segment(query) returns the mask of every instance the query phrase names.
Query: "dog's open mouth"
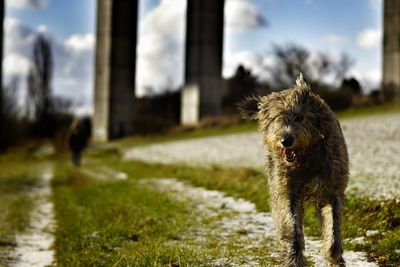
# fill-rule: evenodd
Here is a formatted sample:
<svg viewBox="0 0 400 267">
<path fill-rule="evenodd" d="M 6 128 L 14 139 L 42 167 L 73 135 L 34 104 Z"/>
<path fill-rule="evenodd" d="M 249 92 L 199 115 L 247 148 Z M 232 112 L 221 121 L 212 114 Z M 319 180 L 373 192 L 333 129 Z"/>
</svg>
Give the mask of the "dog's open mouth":
<svg viewBox="0 0 400 267">
<path fill-rule="evenodd" d="M 283 151 L 284 152 L 286 161 L 291 162 L 293 162 L 296 158 L 296 153 L 294 149 L 286 148 L 284 148 Z"/>
</svg>

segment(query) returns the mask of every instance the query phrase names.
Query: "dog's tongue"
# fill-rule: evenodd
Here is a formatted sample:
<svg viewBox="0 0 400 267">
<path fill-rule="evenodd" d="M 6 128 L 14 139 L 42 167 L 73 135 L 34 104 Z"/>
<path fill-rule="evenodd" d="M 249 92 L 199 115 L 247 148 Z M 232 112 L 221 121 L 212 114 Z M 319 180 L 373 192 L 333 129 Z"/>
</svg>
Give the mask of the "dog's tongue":
<svg viewBox="0 0 400 267">
<path fill-rule="evenodd" d="M 292 158 L 294 155 L 294 151 L 293 149 L 285 148 L 284 151 L 286 158 Z"/>
</svg>

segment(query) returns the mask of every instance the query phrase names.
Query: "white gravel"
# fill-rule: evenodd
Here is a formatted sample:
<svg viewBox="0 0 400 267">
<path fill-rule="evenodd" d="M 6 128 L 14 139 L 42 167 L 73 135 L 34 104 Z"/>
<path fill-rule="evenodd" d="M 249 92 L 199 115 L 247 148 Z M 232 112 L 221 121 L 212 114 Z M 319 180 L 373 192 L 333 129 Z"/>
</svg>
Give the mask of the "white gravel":
<svg viewBox="0 0 400 267">
<path fill-rule="evenodd" d="M 376 198 L 395 198 L 400 199 L 400 113 L 382 116 L 375 116 L 346 120 L 342 122 L 350 157 L 351 168 L 350 169 L 351 178 L 348 191 L 363 194 Z"/>
<path fill-rule="evenodd" d="M 94 169 L 86 168 L 87 167 L 82 167 L 78 170 L 83 174 L 96 179 L 103 180 L 125 180 L 129 177 L 126 173 L 122 172 L 118 172 L 104 166 L 98 166 Z"/>
<path fill-rule="evenodd" d="M 273 242 L 274 228 L 271 214 L 266 212 L 257 212 L 254 204 L 245 200 L 226 196 L 223 192 L 205 189 L 200 187 L 194 187 L 175 179 L 167 178 L 159 179 L 146 179 L 140 180 L 140 183 L 155 190 L 168 193 L 170 197 L 186 203 L 192 206 L 194 210 L 201 213 L 201 219 L 206 221 L 212 218 L 216 219 L 210 224 L 204 224 L 201 229 L 191 229 L 191 233 L 195 235 L 195 241 L 204 247 L 210 238 L 216 238 L 223 244 L 229 242 L 234 242 L 235 247 L 238 251 L 242 250 L 241 253 L 235 253 L 237 258 L 232 256 L 227 258 L 221 257 L 212 260 L 211 266 L 260 266 L 260 257 L 252 255 L 249 251 L 254 248 L 262 248 L 265 243 L 270 243 L 269 248 L 274 248 L 277 246 Z M 345 251 L 344 256 L 348 266 L 359 267 L 374 267 L 379 265 L 367 261 L 364 252 Z M 316 266 L 326 266 L 320 254 L 321 242 L 317 240 L 306 238 L 306 255 L 313 260 Z M 276 257 L 277 251 L 267 251 L 269 257 Z"/>
<path fill-rule="evenodd" d="M 341 121 L 349 152 L 351 168 L 350 170 L 351 176 L 348 192 L 352 193 L 361 194 L 375 198 L 400 198 L 400 113 L 361 117 Z M 168 164 L 182 164 L 194 166 L 208 166 L 213 165 L 233 167 L 248 167 L 263 169 L 264 160 L 260 133 L 244 133 L 188 140 L 130 148 L 124 152 L 124 160 L 140 160 L 148 162 Z"/>
<path fill-rule="evenodd" d="M 234 167 L 254 167 L 263 168 L 263 153 L 260 133 L 243 133 L 237 134 L 219 136 L 180 141 L 136 147 L 129 149 L 124 152 L 123 158 L 129 160 L 142 160 L 148 162 L 168 164 L 181 164 L 195 166 L 207 166 L 214 165 Z"/>
<path fill-rule="evenodd" d="M 51 193 L 51 187 L 50 182 L 53 176 L 53 171 L 50 164 L 43 169 L 38 186 L 34 188 L 30 194 L 34 203 L 34 208 L 31 213 L 30 225 L 24 233 L 16 235 L 16 247 L 12 254 L 15 262 L 12 266 L 23 267 L 42 267 L 54 264 L 54 252 L 53 248 L 54 238 L 53 232 L 55 227 L 54 212 L 54 204 L 50 201 Z"/>
</svg>

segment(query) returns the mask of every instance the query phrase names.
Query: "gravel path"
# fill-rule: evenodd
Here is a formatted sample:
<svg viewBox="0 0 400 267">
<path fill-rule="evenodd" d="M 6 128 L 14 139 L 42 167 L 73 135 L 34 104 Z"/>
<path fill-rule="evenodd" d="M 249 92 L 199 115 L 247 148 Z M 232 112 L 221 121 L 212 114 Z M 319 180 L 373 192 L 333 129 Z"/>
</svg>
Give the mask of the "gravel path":
<svg viewBox="0 0 400 267">
<path fill-rule="evenodd" d="M 50 165 L 46 165 L 43 169 L 38 186 L 34 188 L 30 194 L 34 203 L 34 208 L 31 214 L 30 223 L 30 227 L 22 234 L 16 235 L 16 247 L 13 253 L 13 258 L 15 258 L 15 262 L 12 266 L 23 267 L 42 267 L 54 264 L 54 251 L 52 247 L 54 240 L 53 232 L 55 227 L 54 214 L 54 204 L 50 201 L 51 193 L 51 187 L 50 182 L 53 176 L 53 171 Z"/>
<path fill-rule="evenodd" d="M 273 243 L 274 228 L 271 214 L 266 212 L 257 212 L 255 205 L 248 201 L 227 196 L 223 193 L 219 191 L 209 190 L 199 187 L 194 187 L 178 180 L 165 178 L 166 179 L 145 179 L 140 181 L 140 183 L 155 190 L 168 193 L 169 196 L 190 205 L 191 210 L 199 212 L 201 220 L 207 221 L 209 223 L 204 223 L 200 229 L 190 229 L 189 234 L 181 240 L 182 245 L 188 245 L 184 243 L 197 244 L 198 247 L 204 249 L 208 243 L 218 241 L 218 246 L 212 245 L 214 253 L 219 247 L 225 248 L 227 243 L 233 243 L 235 246 L 235 253 L 229 255 L 229 257 L 224 257 L 224 250 L 214 258 L 210 259 L 210 266 L 261 266 L 269 259 L 276 259 L 277 251 L 273 250 L 277 246 Z M 310 258 L 318 267 L 325 266 L 324 260 L 320 254 L 321 250 L 321 241 L 312 239 L 306 238 L 306 256 Z M 347 265 L 351 267 L 374 267 L 379 265 L 367 261 L 364 252 L 345 251 L 344 255 Z M 252 251 L 258 250 L 263 252 L 264 256 L 260 256 L 258 253 L 252 254 Z"/>
<path fill-rule="evenodd" d="M 400 198 L 400 113 L 354 118 L 341 121 L 350 156 L 351 176 L 348 192 L 359 193 L 375 198 Z M 261 142 L 261 136 L 258 132 L 237 134 L 188 140 L 131 148 L 124 151 L 124 159 L 131 160 L 139 160 L 156 163 L 171 164 L 182 164 L 194 166 L 205 166 L 216 165 L 232 167 L 249 167 L 263 169 L 263 154 Z"/>
</svg>

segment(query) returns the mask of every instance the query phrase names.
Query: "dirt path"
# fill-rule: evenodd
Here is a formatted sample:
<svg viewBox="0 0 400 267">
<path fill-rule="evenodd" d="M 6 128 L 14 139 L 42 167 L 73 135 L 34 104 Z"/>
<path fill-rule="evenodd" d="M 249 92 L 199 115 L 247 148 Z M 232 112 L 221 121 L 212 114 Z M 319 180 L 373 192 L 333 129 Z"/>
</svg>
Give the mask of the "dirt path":
<svg viewBox="0 0 400 267">
<path fill-rule="evenodd" d="M 17 245 L 13 253 L 13 258 L 16 260 L 14 266 L 23 267 L 21 266 L 31 267 L 48 266 L 54 264 L 54 253 L 53 248 L 54 238 L 53 234 L 55 226 L 54 215 L 54 208 L 53 204 L 50 200 L 52 192 L 50 182 L 53 176 L 53 170 L 51 165 L 46 165 L 42 170 L 42 171 L 38 185 L 29 193 L 34 203 L 34 208 L 31 213 L 30 226 L 24 233 L 16 236 L 16 243 Z"/>
<path fill-rule="evenodd" d="M 164 179 L 146 179 L 140 180 L 140 183 L 155 190 L 168 193 L 173 198 L 186 203 L 196 211 L 198 211 L 201 219 L 204 223 L 202 227 L 198 229 L 190 229 L 187 235 L 181 240 L 186 245 L 197 246 L 201 249 L 205 248 L 209 242 L 217 242 L 223 247 L 230 243 L 234 245 L 235 253 L 225 257 L 226 254 L 222 251 L 219 255 L 214 258 L 210 259 L 210 265 L 215 266 L 261 266 L 270 260 L 276 260 L 277 252 L 273 249 L 277 247 L 274 243 L 274 228 L 271 214 L 266 212 L 257 212 L 255 205 L 248 201 L 227 196 L 222 192 L 191 186 L 175 179 L 168 178 Z M 364 252 L 345 251 L 344 256 L 348 266 L 359 267 L 373 267 L 379 265 L 367 261 Z M 306 256 L 310 258 L 317 266 L 325 266 L 320 254 L 321 240 L 314 240 L 306 238 Z M 262 254 L 253 252 L 259 250 Z"/>
<path fill-rule="evenodd" d="M 361 194 L 375 198 L 400 198 L 400 166 L 398 157 L 400 153 L 400 113 L 375 116 L 371 116 L 349 119 L 341 121 L 349 152 L 351 177 L 348 189 L 349 193 Z M 124 151 L 124 160 L 140 160 L 148 162 L 168 164 L 180 164 L 200 166 L 208 166 L 213 165 L 233 167 L 250 167 L 262 170 L 264 157 L 261 142 L 261 135 L 257 133 L 236 134 L 188 140 L 131 148 Z"/>
</svg>

